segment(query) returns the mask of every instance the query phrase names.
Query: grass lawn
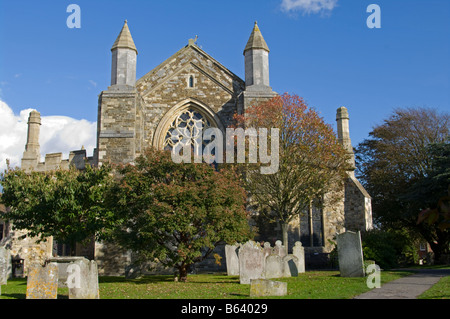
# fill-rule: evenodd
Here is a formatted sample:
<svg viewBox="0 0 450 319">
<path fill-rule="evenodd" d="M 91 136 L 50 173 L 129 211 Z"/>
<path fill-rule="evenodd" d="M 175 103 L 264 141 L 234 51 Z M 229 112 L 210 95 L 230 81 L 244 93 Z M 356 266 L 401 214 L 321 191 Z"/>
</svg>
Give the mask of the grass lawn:
<svg viewBox="0 0 450 319">
<path fill-rule="evenodd" d="M 250 285 L 240 285 L 238 276 L 228 276 L 221 274 L 200 274 L 188 276 L 188 283 L 173 282 L 173 276 L 147 276 L 137 279 L 125 279 L 121 277 L 99 277 L 100 299 L 249 299 Z M 347 299 L 369 290 L 366 284 L 366 278 L 344 278 L 340 276 L 338 271 L 310 271 L 301 274 L 297 277 L 275 279 L 273 280 L 288 282 L 288 295 L 280 298 L 291 299 Z M 26 279 L 10 279 L 6 285 L 2 286 L 0 299 L 24 299 L 26 295 Z M 381 276 L 382 284 L 412 273 L 405 271 L 382 271 Z M 58 299 L 64 299 L 69 298 L 67 289 L 58 289 Z M 449 281 L 443 289 L 448 289 Z"/>
<path fill-rule="evenodd" d="M 448 276 L 441 278 L 440 281 L 428 290 L 418 297 L 418 299 L 450 299 L 450 276 Z"/>
</svg>

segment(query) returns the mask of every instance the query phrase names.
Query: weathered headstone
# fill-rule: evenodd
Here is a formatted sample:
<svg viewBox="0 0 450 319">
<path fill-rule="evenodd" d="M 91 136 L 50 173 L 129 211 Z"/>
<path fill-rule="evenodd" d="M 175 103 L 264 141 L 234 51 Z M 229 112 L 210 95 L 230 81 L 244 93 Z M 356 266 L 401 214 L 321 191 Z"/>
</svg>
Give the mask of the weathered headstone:
<svg viewBox="0 0 450 319">
<path fill-rule="evenodd" d="M 365 273 L 364 268 L 363 256 L 361 240 L 360 232 L 358 231 L 357 233 L 348 231 L 337 235 L 337 247 L 338 251 L 339 267 L 340 273 L 342 277 L 364 277 Z"/>
<path fill-rule="evenodd" d="M 250 297 L 255 297 L 278 296 L 283 296 L 287 295 L 287 282 L 281 282 L 264 279 L 251 279 L 250 293 Z"/>
<path fill-rule="evenodd" d="M 78 260 L 70 264 L 67 268 L 68 274 L 67 285 L 69 288 L 69 299 L 99 299 L 98 271 L 97 265 L 95 261 L 91 261 L 87 260 Z"/>
<path fill-rule="evenodd" d="M 273 254 L 266 257 L 265 264 L 265 277 L 266 279 L 279 278 L 283 277 L 283 265 L 282 258 L 278 255 Z"/>
<path fill-rule="evenodd" d="M 270 242 L 264 242 L 263 249 L 264 254 L 264 258 L 266 258 L 270 255 L 271 255 L 273 251 L 273 247 L 272 249 Z"/>
<path fill-rule="evenodd" d="M 65 256 L 61 257 L 52 257 L 47 259 L 46 262 L 49 263 L 56 263 L 58 266 L 58 288 L 66 288 L 67 286 L 67 280 L 68 276 L 67 267 L 72 263 L 77 261 L 82 260 L 88 261 L 88 259 L 84 257 L 78 256 Z"/>
<path fill-rule="evenodd" d="M 273 253 L 278 255 L 283 258 L 283 257 L 287 255 L 286 252 L 285 247 L 280 240 L 277 240 L 275 243 L 275 247 L 273 249 Z"/>
<path fill-rule="evenodd" d="M 283 268 L 283 277 L 297 277 L 299 272 L 298 269 L 298 258 L 295 256 L 290 254 L 282 258 Z"/>
<path fill-rule="evenodd" d="M 8 269 L 10 264 L 11 256 L 9 250 L 5 249 L 4 247 L 0 247 L 0 296 L 1 294 L 1 286 L 7 284 L 8 274 Z"/>
<path fill-rule="evenodd" d="M 250 284 L 250 279 L 259 279 L 264 278 L 264 265 L 265 263 L 263 250 L 261 246 L 257 243 L 253 241 L 247 241 L 239 250 L 239 260 L 240 284 Z"/>
<path fill-rule="evenodd" d="M 27 284 L 26 299 L 57 299 L 58 279 L 58 267 L 56 263 L 50 263 L 45 266 L 41 266 L 40 264 L 33 264 L 29 267 L 28 272 Z"/>
<path fill-rule="evenodd" d="M 227 275 L 230 276 L 238 276 L 239 274 L 239 262 L 238 253 L 239 246 L 237 245 L 226 245 L 225 248 L 225 254 L 227 271 Z"/>
<path fill-rule="evenodd" d="M 298 273 L 304 273 L 305 271 L 305 263 L 304 248 L 301 243 L 300 241 L 296 241 L 294 246 L 293 249 L 293 254 L 296 258 L 297 256 L 297 267 Z"/>
</svg>

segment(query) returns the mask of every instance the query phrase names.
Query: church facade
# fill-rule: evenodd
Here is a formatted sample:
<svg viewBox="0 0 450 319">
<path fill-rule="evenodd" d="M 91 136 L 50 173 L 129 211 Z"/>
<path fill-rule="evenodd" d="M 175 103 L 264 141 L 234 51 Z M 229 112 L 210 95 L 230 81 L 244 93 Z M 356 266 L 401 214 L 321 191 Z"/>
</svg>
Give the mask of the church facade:
<svg viewBox="0 0 450 319">
<path fill-rule="evenodd" d="M 71 164 L 83 169 L 85 161 L 97 166 L 107 162 L 120 164 L 132 163 L 148 145 L 163 149 L 174 147 L 170 132 L 178 127 L 198 126 L 204 129 L 210 127 L 218 128 L 223 132 L 231 124 L 234 114 L 240 114 L 252 104 L 269 99 L 277 95 L 269 85 L 269 49 L 256 22 L 243 52 L 245 64 L 245 79 L 240 78 L 200 48 L 192 38 L 188 44 L 141 78 L 136 80 L 137 51 L 126 20 L 120 33 L 112 47 L 111 84 L 107 90 L 101 92 L 98 99 L 97 146 L 92 157 L 86 157 L 86 150 L 71 151 L 68 159 L 63 159 L 61 153 L 46 154 L 44 162 L 40 162 L 39 141 L 40 116 L 37 111 L 31 112 L 28 123 L 28 137 L 22 161 L 22 169 L 29 170 L 45 171 L 57 168 L 68 168 Z M 345 188 L 335 191 L 342 192 L 343 200 L 337 204 L 320 209 L 312 209 L 290 226 L 290 247 L 295 241 L 301 240 L 307 254 L 306 258 L 321 255 L 326 256 L 334 248 L 330 242 L 337 233 L 347 230 L 364 231 L 372 227 L 370 197 L 350 170 Z M 125 267 L 132 262 L 130 254 L 119 250 L 107 243 L 93 242 L 91 246 L 78 249 L 79 253 L 97 261 L 100 274 L 123 274 Z M 40 260 L 62 252 L 57 250 L 51 238 L 44 244 L 40 242 L 38 250 L 30 241 L 27 249 L 12 235 L 12 255 L 25 260 Z M 342 107 L 337 110 L 338 137 L 349 153 L 353 154 L 349 133 L 349 118 L 347 109 Z M 264 238 L 273 241 L 278 239 L 276 229 L 272 238 Z"/>
</svg>

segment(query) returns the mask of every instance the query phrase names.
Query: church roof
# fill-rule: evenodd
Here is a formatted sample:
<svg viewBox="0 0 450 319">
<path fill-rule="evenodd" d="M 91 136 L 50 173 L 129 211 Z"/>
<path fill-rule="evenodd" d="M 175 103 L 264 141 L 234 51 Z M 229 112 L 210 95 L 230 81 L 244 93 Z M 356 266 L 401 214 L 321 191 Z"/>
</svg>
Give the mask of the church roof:
<svg viewBox="0 0 450 319">
<path fill-rule="evenodd" d="M 137 50 L 133 40 L 129 29 L 127 24 L 127 20 L 125 20 L 124 25 L 119 35 L 113 45 L 111 49 L 112 50 L 116 49 L 117 48 L 126 48 L 131 49 L 137 52 Z"/>
<path fill-rule="evenodd" d="M 264 39 L 258 26 L 256 20 L 254 26 L 254 27 L 249 39 L 244 50 L 244 55 L 247 50 L 254 49 L 261 49 L 265 50 L 269 52 L 270 51 Z"/>
</svg>

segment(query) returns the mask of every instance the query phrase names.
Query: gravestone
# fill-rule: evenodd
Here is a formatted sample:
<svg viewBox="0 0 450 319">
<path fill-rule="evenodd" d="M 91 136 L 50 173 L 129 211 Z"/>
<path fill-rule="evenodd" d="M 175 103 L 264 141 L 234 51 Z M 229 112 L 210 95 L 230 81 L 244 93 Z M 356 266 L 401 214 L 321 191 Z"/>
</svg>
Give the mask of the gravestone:
<svg viewBox="0 0 450 319">
<path fill-rule="evenodd" d="M 297 277 L 299 272 L 298 269 L 298 258 L 295 256 L 290 254 L 282 258 L 283 270 L 283 277 Z"/>
<path fill-rule="evenodd" d="M 283 277 L 283 271 L 284 273 L 283 267 L 283 263 L 282 258 L 278 255 L 273 254 L 268 256 L 265 260 L 265 277 L 266 279 L 279 278 Z"/>
<path fill-rule="evenodd" d="M 61 257 L 52 257 L 47 259 L 45 263 L 56 263 L 58 266 L 58 288 L 66 288 L 67 286 L 67 280 L 68 276 L 67 267 L 72 263 L 79 260 L 84 260 L 88 261 L 89 260 L 84 257 L 78 256 L 65 256 Z"/>
<path fill-rule="evenodd" d="M 281 282 L 264 279 L 251 279 L 250 293 L 250 297 L 256 297 L 279 296 L 283 296 L 287 295 L 287 282 Z"/>
<path fill-rule="evenodd" d="M 239 274 L 239 263 L 238 252 L 239 246 L 237 245 L 225 245 L 225 255 L 226 259 L 227 275 L 230 276 L 238 276 Z"/>
<path fill-rule="evenodd" d="M 57 299 L 58 279 L 58 265 L 55 263 L 50 263 L 44 266 L 35 263 L 30 266 L 28 270 L 27 286 L 26 295 L 26 299 Z"/>
<path fill-rule="evenodd" d="M 278 255 L 283 258 L 283 257 L 287 255 L 286 252 L 285 247 L 280 240 L 277 240 L 273 249 L 273 253 Z"/>
<path fill-rule="evenodd" d="M 4 247 L 0 247 L 0 296 L 1 294 L 1 286 L 7 284 L 8 275 L 8 271 L 10 264 L 11 256 L 9 250 L 5 249 Z"/>
<path fill-rule="evenodd" d="M 301 243 L 300 241 L 296 241 L 294 246 L 293 249 L 293 254 L 297 259 L 297 267 L 298 273 L 304 273 L 305 271 L 305 259 L 304 248 Z"/>
<path fill-rule="evenodd" d="M 86 259 L 75 261 L 69 264 L 67 268 L 68 274 L 67 285 L 69 288 L 69 299 L 99 299 L 98 271 L 97 264 L 94 260 L 90 261 Z"/>
<path fill-rule="evenodd" d="M 273 250 L 271 246 L 270 242 L 264 242 L 263 249 L 264 254 L 264 258 L 266 258 L 270 255 L 272 254 Z"/>
<path fill-rule="evenodd" d="M 250 240 L 240 247 L 238 255 L 239 257 L 239 268 L 240 284 L 250 284 L 250 279 L 260 279 L 264 278 L 264 266 L 265 262 L 264 257 L 264 253 L 262 248 L 259 244 L 255 242 Z"/>
<path fill-rule="evenodd" d="M 337 243 L 339 266 L 340 273 L 342 277 L 364 277 L 365 274 L 364 269 L 363 255 L 362 248 L 360 232 L 358 231 L 357 233 L 348 231 L 337 235 Z"/>
</svg>

